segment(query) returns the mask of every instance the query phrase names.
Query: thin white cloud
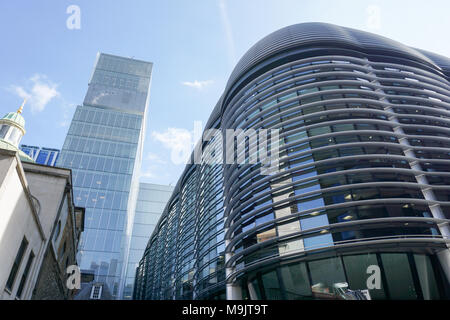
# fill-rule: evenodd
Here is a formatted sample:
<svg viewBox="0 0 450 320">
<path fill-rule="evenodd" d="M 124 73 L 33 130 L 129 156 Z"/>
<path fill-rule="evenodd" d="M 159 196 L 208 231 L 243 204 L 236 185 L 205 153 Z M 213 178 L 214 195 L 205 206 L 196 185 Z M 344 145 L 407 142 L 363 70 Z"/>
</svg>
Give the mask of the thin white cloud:
<svg viewBox="0 0 450 320">
<path fill-rule="evenodd" d="M 192 82 L 186 81 L 182 82 L 182 85 L 194 88 L 200 90 L 204 89 L 205 87 L 210 85 L 214 83 L 213 80 L 209 80 L 201 81 L 196 80 Z"/>
<path fill-rule="evenodd" d="M 168 128 L 166 131 L 162 132 L 153 131 L 151 135 L 153 139 L 163 144 L 165 148 L 171 151 L 171 159 L 174 164 L 186 164 L 189 157 L 193 147 L 192 139 L 192 134 L 188 130 L 180 128 Z"/>
<path fill-rule="evenodd" d="M 62 118 L 58 123 L 60 127 L 67 127 L 69 126 L 71 122 L 71 118 L 76 107 L 76 104 L 66 102 L 63 98 L 61 104 L 63 112 Z"/>
<path fill-rule="evenodd" d="M 236 54 L 235 45 L 231 24 L 229 17 L 226 2 L 226 0 L 219 0 L 219 6 L 221 17 L 222 22 L 225 33 L 227 45 L 227 50 L 229 62 L 231 67 L 234 67 L 237 61 L 236 58 Z"/>
<path fill-rule="evenodd" d="M 143 164 L 144 167 L 141 169 L 140 178 L 145 179 L 149 179 L 152 181 L 163 181 L 168 180 L 169 176 L 167 169 L 163 167 L 163 164 L 151 164 L 149 165 Z M 166 181 L 162 183 L 166 184 Z"/>
<path fill-rule="evenodd" d="M 161 164 L 165 164 L 168 162 L 164 160 L 158 155 L 150 152 L 150 153 L 147 154 L 146 160 L 152 163 Z"/>
<path fill-rule="evenodd" d="M 377 5 L 368 5 L 366 9 L 367 18 L 366 19 L 366 28 L 370 30 L 377 30 L 381 29 L 381 8 Z"/>
<path fill-rule="evenodd" d="M 166 161 L 162 160 L 157 154 L 152 153 L 148 153 L 144 160 L 142 164 L 140 176 L 141 178 L 154 179 L 160 178 L 160 174 L 165 171 L 163 169 L 162 171 L 162 166 L 166 164 Z"/>
<path fill-rule="evenodd" d="M 191 139 L 191 134 L 188 130 L 180 128 L 169 128 L 163 132 L 152 131 L 152 136 L 155 140 L 161 142 L 167 149 L 171 149 L 184 146 L 186 143 L 190 143 Z"/>
<path fill-rule="evenodd" d="M 93 98 L 92 102 L 93 104 L 97 104 L 99 101 L 101 99 L 109 94 L 110 93 L 101 92 L 103 93 L 101 93 Z"/>
<path fill-rule="evenodd" d="M 149 178 L 149 179 L 153 178 L 157 178 L 158 176 L 155 171 L 154 168 L 148 168 L 148 169 L 142 172 L 141 171 L 140 177 L 143 178 Z"/>
<path fill-rule="evenodd" d="M 36 74 L 28 79 L 28 84 L 27 88 L 21 86 L 13 85 L 8 89 L 20 97 L 28 100 L 26 104 L 30 106 L 32 113 L 35 113 L 43 111 L 49 102 L 56 97 L 61 96 L 57 88 L 57 84 L 50 81 L 46 75 Z"/>
</svg>

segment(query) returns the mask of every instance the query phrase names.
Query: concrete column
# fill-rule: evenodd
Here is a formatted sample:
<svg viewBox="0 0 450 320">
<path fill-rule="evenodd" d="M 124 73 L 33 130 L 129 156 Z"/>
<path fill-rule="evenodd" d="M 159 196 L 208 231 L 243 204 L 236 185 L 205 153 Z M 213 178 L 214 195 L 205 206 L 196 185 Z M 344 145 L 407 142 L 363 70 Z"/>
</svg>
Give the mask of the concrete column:
<svg viewBox="0 0 450 320">
<path fill-rule="evenodd" d="M 227 280 L 226 289 L 226 299 L 229 300 L 242 300 L 242 290 L 240 286 L 240 285 L 233 283 L 229 283 Z M 234 268 L 230 267 L 227 267 L 225 271 L 226 273 L 226 279 L 234 272 Z M 226 253 L 225 256 L 225 265 L 233 255 L 232 253 Z M 230 239 L 225 239 L 225 245 L 227 248 L 230 242 Z M 228 231 L 228 228 L 225 228 L 225 235 Z"/>
<path fill-rule="evenodd" d="M 444 271 L 448 282 L 450 283 L 450 243 L 447 243 L 447 248 L 438 253 L 437 256 Z M 430 210 L 433 217 L 439 219 L 447 219 L 443 213 L 441 206 L 437 204 L 429 205 Z M 438 225 L 439 230 L 444 239 L 450 239 L 450 225 L 448 223 Z M 425 200 L 436 201 L 434 193 L 431 188 L 423 188 L 421 190 Z M 383 109 L 387 112 L 395 113 L 390 102 L 388 101 L 386 97 L 379 98 L 387 106 Z M 423 174 L 419 174 L 415 176 L 417 183 L 422 184 L 428 184 L 428 178 Z M 408 161 L 412 170 L 423 171 L 419 161 Z M 403 150 L 405 157 L 416 158 L 414 151 L 410 148 L 406 148 Z M 399 144 L 407 147 L 411 147 L 411 146 L 407 138 L 399 138 Z M 403 129 L 400 125 L 393 128 L 394 133 L 405 135 Z M 399 124 L 398 117 L 394 115 L 389 117 L 389 121 Z M 378 89 L 375 91 L 384 94 L 386 93 L 382 89 Z M 379 80 L 372 80 L 373 83 L 380 85 Z M 367 68 L 372 69 L 371 65 L 367 63 Z M 373 76 L 376 76 L 374 72 L 368 73 Z"/>
<path fill-rule="evenodd" d="M 242 300 L 242 290 L 240 286 L 239 285 L 231 284 L 227 283 L 226 288 L 226 299 L 229 300 Z"/>
<path fill-rule="evenodd" d="M 447 248 L 436 254 L 441 265 L 448 282 L 450 285 L 450 249 L 448 248 Z"/>
</svg>

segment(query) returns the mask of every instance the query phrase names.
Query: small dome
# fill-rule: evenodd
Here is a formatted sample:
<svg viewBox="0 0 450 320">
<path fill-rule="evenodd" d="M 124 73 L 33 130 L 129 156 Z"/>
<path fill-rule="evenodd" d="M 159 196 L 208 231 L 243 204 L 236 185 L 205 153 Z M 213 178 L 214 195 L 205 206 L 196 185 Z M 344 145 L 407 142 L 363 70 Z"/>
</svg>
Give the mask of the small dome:
<svg viewBox="0 0 450 320">
<path fill-rule="evenodd" d="M 0 122 L 12 122 L 23 129 L 25 128 L 25 121 L 23 117 L 20 113 L 16 112 L 8 112 L 4 117 L 0 119 Z"/>
<path fill-rule="evenodd" d="M 0 119 L 0 142 L 3 142 L 12 146 L 19 151 L 19 145 L 22 138 L 25 133 L 25 121 L 22 115 L 21 115 L 25 101 L 16 112 L 11 112 L 7 113 L 4 117 Z"/>
</svg>

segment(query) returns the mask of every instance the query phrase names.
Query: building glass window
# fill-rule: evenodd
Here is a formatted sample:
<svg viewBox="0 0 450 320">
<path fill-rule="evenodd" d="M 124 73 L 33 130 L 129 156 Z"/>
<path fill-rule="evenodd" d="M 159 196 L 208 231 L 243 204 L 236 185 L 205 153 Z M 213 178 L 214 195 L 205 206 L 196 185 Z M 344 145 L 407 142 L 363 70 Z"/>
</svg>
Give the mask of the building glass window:
<svg viewBox="0 0 450 320">
<path fill-rule="evenodd" d="M 11 128 L 10 134 L 8 139 L 13 145 L 18 146 L 20 141 L 22 137 L 22 133 L 18 128 L 12 127 Z"/>
<path fill-rule="evenodd" d="M 39 153 L 37 158 L 36 161 L 38 163 L 44 164 L 47 163 L 47 158 L 49 154 L 47 151 L 41 150 Z"/>
<path fill-rule="evenodd" d="M 29 255 L 27 263 L 22 276 L 19 287 L 17 291 L 17 297 L 21 298 L 23 290 L 29 273 L 34 259 L 34 253 L 31 251 Z"/>
<path fill-rule="evenodd" d="M 417 299 L 417 294 L 413 280 L 409 263 L 407 253 L 383 253 L 381 256 L 384 272 L 389 290 L 390 298 L 396 300 L 406 300 Z"/>
<path fill-rule="evenodd" d="M 432 266 L 430 260 L 429 256 L 424 255 L 414 254 L 414 259 L 417 270 L 423 297 L 426 300 L 433 300 L 440 299 L 439 291 L 438 290 L 437 285 Z"/>
<path fill-rule="evenodd" d="M 349 288 L 353 290 L 367 290 L 367 279 L 371 275 L 367 273 L 369 266 L 375 266 L 379 267 L 378 264 L 376 254 L 364 254 L 360 255 L 356 255 L 344 256 L 343 259 L 348 279 Z M 372 300 L 379 300 L 386 299 L 385 289 L 380 278 L 376 280 L 379 281 L 380 287 L 379 289 L 370 289 L 369 293 Z"/>
<path fill-rule="evenodd" d="M 0 124 L 0 138 L 2 139 L 6 139 L 6 137 L 8 130 L 11 127 L 8 125 L 4 124 Z"/>
<path fill-rule="evenodd" d="M 11 291 L 12 291 L 13 285 L 18 271 L 23 257 L 27 248 L 28 244 L 28 242 L 24 236 L 18 251 L 12 267 L 6 284 L 6 288 Z"/>
<path fill-rule="evenodd" d="M 347 283 L 343 266 L 339 257 L 330 258 L 314 261 L 308 263 L 311 277 L 311 288 L 313 297 L 320 299 L 339 299 L 339 293 L 338 289 L 342 285 Z"/>
<path fill-rule="evenodd" d="M 264 288 L 266 299 L 271 300 L 279 300 L 283 299 L 278 277 L 276 270 L 274 270 L 263 274 L 261 277 Z"/>
<path fill-rule="evenodd" d="M 286 299 L 290 300 L 294 300 L 311 299 L 312 295 L 311 288 L 305 263 L 299 263 L 286 266 L 280 268 L 280 272 L 284 286 L 285 290 Z"/>
</svg>

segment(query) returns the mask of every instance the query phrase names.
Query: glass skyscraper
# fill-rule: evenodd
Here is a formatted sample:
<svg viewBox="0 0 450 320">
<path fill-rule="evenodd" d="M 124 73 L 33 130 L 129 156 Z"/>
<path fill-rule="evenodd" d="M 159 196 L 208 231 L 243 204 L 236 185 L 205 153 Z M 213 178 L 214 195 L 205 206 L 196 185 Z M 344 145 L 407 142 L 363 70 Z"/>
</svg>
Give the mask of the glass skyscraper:
<svg viewBox="0 0 450 320">
<path fill-rule="evenodd" d="M 132 298 L 136 269 L 143 254 L 148 241 L 172 193 L 174 188 L 170 186 L 147 183 L 140 182 L 139 188 L 131 238 L 129 245 L 128 261 L 122 299 L 130 299 Z"/>
<path fill-rule="evenodd" d="M 216 129 L 226 138 L 226 131 L 277 130 L 279 141 L 271 141 L 270 149 L 277 169 L 270 171 L 260 163 L 243 162 L 211 165 L 208 161 L 187 165 L 150 239 L 136 274 L 136 299 L 388 299 L 448 299 L 450 295 L 450 189 L 450 58 L 413 48 L 374 34 L 324 23 L 304 23 L 283 28 L 260 40 L 239 61 L 205 127 L 205 139 L 199 144 L 203 149 L 203 156 L 218 156 L 217 145 L 223 146 L 221 139 L 209 139 L 210 129 Z M 249 138 L 240 144 L 247 160 L 253 154 L 255 143 Z"/>
<path fill-rule="evenodd" d="M 96 281 L 103 282 L 108 286 L 114 297 L 120 297 L 123 284 L 126 263 L 138 189 L 138 181 L 141 161 L 152 69 L 152 63 L 138 60 L 99 53 L 83 104 L 76 108 L 57 166 L 73 169 L 73 189 L 76 206 L 86 207 L 86 223 L 80 246 L 79 262 L 81 270 L 90 270 L 95 273 Z"/>
<path fill-rule="evenodd" d="M 35 146 L 30 146 L 22 144 L 21 146 L 20 144 L 20 149 L 29 156 L 35 161 L 35 163 L 51 166 L 55 166 L 57 162 L 60 152 L 60 150 L 51 148 L 42 148 Z"/>
</svg>

